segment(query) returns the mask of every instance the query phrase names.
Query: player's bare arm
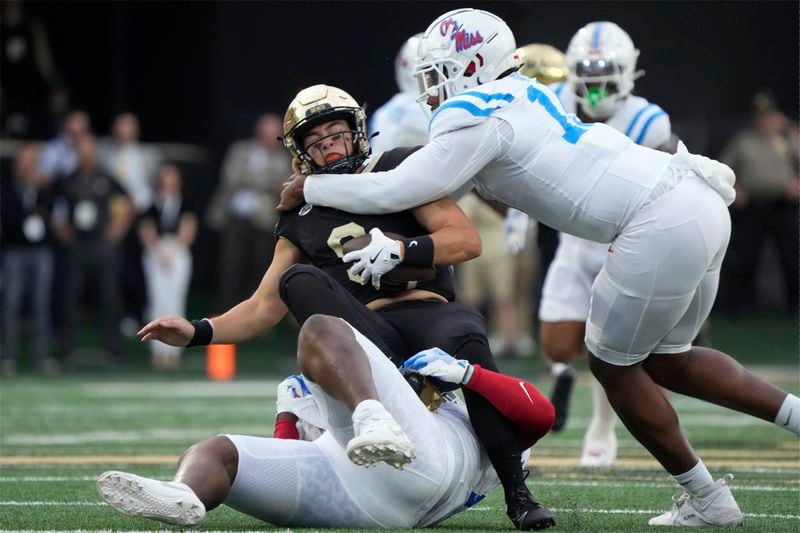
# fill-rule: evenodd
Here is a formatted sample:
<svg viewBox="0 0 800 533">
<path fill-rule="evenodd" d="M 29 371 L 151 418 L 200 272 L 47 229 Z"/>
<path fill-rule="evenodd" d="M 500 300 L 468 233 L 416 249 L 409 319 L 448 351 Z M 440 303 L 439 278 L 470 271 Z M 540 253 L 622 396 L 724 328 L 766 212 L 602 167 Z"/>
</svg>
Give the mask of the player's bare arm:
<svg viewBox="0 0 800 533">
<path fill-rule="evenodd" d="M 458 205 L 452 199 L 444 198 L 416 208 L 412 210 L 417 221 L 430 232 L 430 236 L 433 241 L 434 247 L 433 265 L 455 265 L 480 256 L 482 244 L 479 234 Z M 401 256 L 404 257 L 405 251 L 404 246 Z"/>
<path fill-rule="evenodd" d="M 286 239 L 279 239 L 276 245 L 274 257 L 259 286 L 251 297 L 238 304 L 222 315 L 213 319 L 213 343 L 239 343 L 250 339 L 274 327 L 287 314 L 287 309 L 279 294 L 279 282 L 281 274 L 288 268 L 300 260 L 301 255 L 298 249 Z M 172 346 L 187 346 L 195 334 L 195 327 L 185 318 L 174 316 L 167 316 L 152 321 L 139 331 L 138 335 L 142 341 L 159 340 Z"/>
</svg>

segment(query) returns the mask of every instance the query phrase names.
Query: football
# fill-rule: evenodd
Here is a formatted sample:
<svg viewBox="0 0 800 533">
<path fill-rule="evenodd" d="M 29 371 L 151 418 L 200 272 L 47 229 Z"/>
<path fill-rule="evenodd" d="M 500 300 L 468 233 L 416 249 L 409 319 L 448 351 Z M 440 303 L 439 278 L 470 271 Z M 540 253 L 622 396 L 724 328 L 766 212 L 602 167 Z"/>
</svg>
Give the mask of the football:
<svg viewBox="0 0 800 533">
<path fill-rule="evenodd" d="M 432 266 L 428 267 L 410 266 L 402 263 L 382 276 L 381 281 L 381 289 L 392 290 L 410 290 L 415 288 L 419 283 L 429 281 L 435 278 L 436 274 L 436 268 Z M 343 243 L 343 252 L 346 254 L 352 251 L 360 250 L 369 245 L 372 237 L 369 233 L 361 236 L 353 238 Z M 394 233 L 384 232 L 388 238 L 396 240 L 403 240 L 407 237 Z"/>
</svg>

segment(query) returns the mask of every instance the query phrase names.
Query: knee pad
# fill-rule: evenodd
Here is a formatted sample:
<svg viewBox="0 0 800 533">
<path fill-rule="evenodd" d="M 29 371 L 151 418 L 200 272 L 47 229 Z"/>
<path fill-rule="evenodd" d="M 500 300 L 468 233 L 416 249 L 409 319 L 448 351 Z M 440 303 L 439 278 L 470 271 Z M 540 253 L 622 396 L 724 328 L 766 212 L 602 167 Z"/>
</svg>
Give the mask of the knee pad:
<svg viewBox="0 0 800 533">
<path fill-rule="evenodd" d="M 295 264 L 288 268 L 281 276 L 279 280 L 279 293 L 282 300 L 289 306 L 289 299 L 313 294 L 313 291 L 318 290 L 322 287 L 329 289 L 331 288 L 329 276 L 325 272 L 318 268 L 313 266 L 301 264 Z"/>
</svg>

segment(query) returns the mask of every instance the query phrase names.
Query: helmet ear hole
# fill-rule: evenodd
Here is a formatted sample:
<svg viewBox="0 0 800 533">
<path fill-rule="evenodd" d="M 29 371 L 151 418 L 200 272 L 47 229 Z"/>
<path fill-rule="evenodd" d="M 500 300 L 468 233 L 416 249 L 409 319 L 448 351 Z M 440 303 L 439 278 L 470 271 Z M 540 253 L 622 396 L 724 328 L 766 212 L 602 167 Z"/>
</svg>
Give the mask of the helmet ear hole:
<svg viewBox="0 0 800 533">
<path fill-rule="evenodd" d="M 464 76 L 466 77 L 470 77 L 474 75 L 476 71 L 476 66 L 474 61 L 471 61 L 468 65 L 464 72 Z"/>
</svg>

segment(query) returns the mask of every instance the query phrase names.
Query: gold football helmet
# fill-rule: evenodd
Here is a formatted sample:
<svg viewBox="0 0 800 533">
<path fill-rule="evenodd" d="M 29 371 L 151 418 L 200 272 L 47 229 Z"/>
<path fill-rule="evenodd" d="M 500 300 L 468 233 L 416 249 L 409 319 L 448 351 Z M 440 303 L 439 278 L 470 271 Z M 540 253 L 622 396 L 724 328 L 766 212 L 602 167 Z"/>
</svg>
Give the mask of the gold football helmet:
<svg viewBox="0 0 800 533">
<path fill-rule="evenodd" d="M 521 64 L 520 73 L 529 78 L 534 78 L 538 81 L 544 84 L 550 84 L 563 81 L 567 78 L 568 70 L 564 55 L 558 50 L 550 45 L 535 43 L 523 46 L 516 50 Z"/>
<path fill-rule="evenodd" d="M 300 167 L 303 174 L 322 173 L 353 173 L 371 153 L 367 135 L 366 115 L 363 109 L 351 95 L 336 87 L 320 84 L 301 90 L 290 104 L 284 118 L 284 132 L 283 143 L 293 157 L 300 161 Z M 312 127 L 338 119 L 346 120 L 350 126 L 353 137 L 353 153 L 339 159 L 324 166 L 317 165 L 304 147 L 303 137 Z"/>
</svg>

